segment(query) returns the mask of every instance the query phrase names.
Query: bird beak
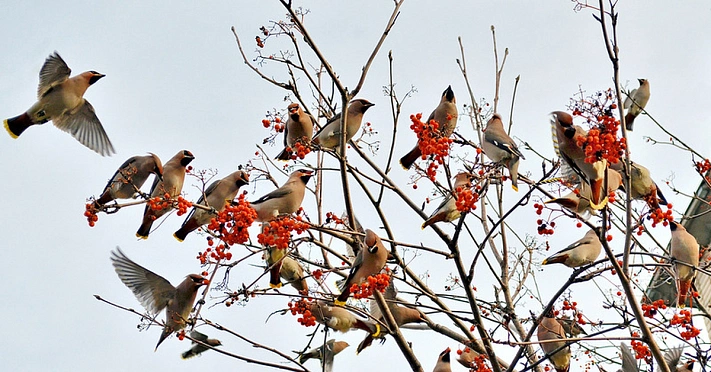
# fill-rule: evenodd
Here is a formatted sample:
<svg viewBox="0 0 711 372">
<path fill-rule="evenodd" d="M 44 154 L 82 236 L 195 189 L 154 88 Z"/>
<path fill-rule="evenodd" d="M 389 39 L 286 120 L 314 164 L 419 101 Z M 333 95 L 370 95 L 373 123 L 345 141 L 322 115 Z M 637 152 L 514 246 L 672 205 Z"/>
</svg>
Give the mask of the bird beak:
<svg viewBox="0 0 711 372">
<path fill-rule="evenodd" d="M 91 85 L 93 84 L 102 78 L 106 76 L 107 75 L 97 73 L 97 74 L 92 75 L 90 79 L 89 80 L 89 84 Z"/>
</svg>

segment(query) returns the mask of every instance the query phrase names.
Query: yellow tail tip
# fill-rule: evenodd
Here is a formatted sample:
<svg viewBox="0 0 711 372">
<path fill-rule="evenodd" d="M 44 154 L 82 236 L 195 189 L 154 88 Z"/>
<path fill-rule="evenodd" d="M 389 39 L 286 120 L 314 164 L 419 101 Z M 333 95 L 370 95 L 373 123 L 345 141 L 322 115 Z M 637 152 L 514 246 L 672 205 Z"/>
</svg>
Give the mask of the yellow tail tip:
<svg viewBox="0 0 711 372">
<path fill-rule="evenodd" d="M 177 241 L 181 242 L 185 241 L 183 239 L 179 238 L 176 234 L 175 232 L 173 235 L 173 236 Z"/>
<path fill-rule="evenodd" d="M 512 184 L 512 189 L 517 192 L 520 190 L 518 188 L 517 185 Z"/>
<path fill-rule="evenodd" d="M 371 335 L 374 337 L 378 337 L 380 335 L 381 331 L 380 325 L 377 323 L 375 323 L 375 325 L 376 331 Z"/>
<path fill-rule="evenodd" d="M 548 263 L 548 259 L 544 259 L 541 264 L 543 265 L 547 265 Z"/>
<path fill-rule="evenodd" d="M 8 121 L 6 118 L 3 122 L 4 127 L 8 133 L 13 139 L 17 139 L 18 137 L 19 136 L 15 134 L 10 130 Z"/>
<path fill-rule="evenodd" d="M 341 301 L 336 299 L 335 301 L 334 299 L 334 304 L 340 306 L 345 306 L 346 304 L 346 302 L 345 301 Z"/>
<path fill-rule="evenodd" d="M 144 236 L 137 233 L 136 232 L 136 237 L 141 239 L 146 240 L 148 239 L 148 236 Z"/>
<path fill-rule="evenodd" d="M 282 287 L 282 283 L 280 282 L 277 284 L 269 283 L 270 288 L 280 288 Z"/>
<path fill-rule="evenodd" d="M 599 203 L 601 204 L 595 204 L 591 199 L 590 202 L 590 207 L 595 210 L 599 210 L 603 209 L 606 205 L 608 201 L 608 198 L 606 197 Z"/>
</svg>

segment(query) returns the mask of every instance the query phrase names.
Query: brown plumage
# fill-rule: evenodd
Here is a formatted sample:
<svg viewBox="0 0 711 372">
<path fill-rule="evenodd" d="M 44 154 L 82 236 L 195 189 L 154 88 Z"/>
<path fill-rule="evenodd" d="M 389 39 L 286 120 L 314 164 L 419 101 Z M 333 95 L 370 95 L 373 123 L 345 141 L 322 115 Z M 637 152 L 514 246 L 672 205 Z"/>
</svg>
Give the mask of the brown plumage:
<svg viewBox="0 0 711 372">
<path fill-rule="evenodd" d="M 375 337 L 380 336 L 380 328 L 379 324 L 370 320 L 357 317 L 352 313 L 344 308 L 330 305 L 322 301 L 318 301 L 311 304 L 310 310 L 316 321 L 329 327 L 330 328 L 340 332 L 347 332 L 353 329 L 361 329 L 371 334 Z"/>
<path fill-rule="evenodd" d="M 140 189 L 150 175 L 155 174 L 158 179 L 162 179 L 163 170 L 163 166 L 161 161 L 156 154 L 148 153 L 151 155 L 141 156 L 134 156 L 126 160 L 119 168 L 108 182 L 100 197 L 94 201 L 94 208 L 100 208 L 107 203 L 116 199 L 128 199 L 133 197 Z"/>
<path fill-rule="evenodd" d="M 481 145 L 482 149 L 486 156 L 495 163 L 501 164 L 508 169 L 512 183 L 512 187 L 515 191 L 519 191 L 517 185 L 519 160 L 525 158 L 518 148 L 515 142 L 506 132 L 503 125 L 502 117 L 496 112 L 487 123 L 484 132 L 484 136 Z"/>
<path fill-rule="evenodd" d="M 185 175 L 186 166 L 195 158 L 189 150 L 181 150 L 165 164 L 163 177 L 162 181 L 156 178 L 152 186 L 150 194 L 151 198 L 158 196 L 162 196 L 167 193 L 172 198 L 177 197 L 182 191 Z M 149 205 L 146 205 L 144 212 L 142 223 L 137 231 L 136 236 L 143 239 L 147 239 L 154 220 L 161 217 L 166 213 L 170 211 L 170 207 L 157 210 L 153 210 Z"/>
<path fill-rule="evenodd" d="M 315 119 L 310 115 L 305 113 L 298 103 L 292 103 L 287 108 L 289 116 L 284 128 L 284 149 L 279 153 L 275 159 L 287 161 L 291 159 L 291 152 L 286 150 L 289 148 L 294 149 L 294 145 L 300 140 L 306 147 L 310 145 L 313 134 L 313 130 Z"/>
<path fill-rule="evenodd" d="M 476 357 L 478 357 L 480 354 L 477 352 L 468 347 L 466 347 L 461 353 L 457 359 L 458 362 L 463 366 L 467 368 L 471 369 L 476 366 L 473 363 Z"/>
<path fill-rule="evenodd" d="M 597 260 L 601 252 L 602 245 L 599 239 L 600 227 L 590 230 L 581 238 L 562 250 L 545 259 L 542 263 L 542 265 L 561 263 L 570 268 L 574 268 L 589 264 Z"/>
<path fill-rule="evenodd" d="M 650 98 L 650 92 L 649 81 L 646 79 L 637 79 L 640 85 L 637 89 L 633 89 L 625 100 L 624 103 L 624 107 L 627 111 L 625 118 L 626 129 L 632 132 L 634 121 L 636 118 L 644 109 Z"/>
<path fill-rule="evenodd" d="M 305 194 L 306 185 L 313 174 L 311 170 L 298 170 L 291 173 L 285 184 L 273 191 L 252 202 L 251 205 L 257 213 L 257 221 L 262 222 L 269 221 L 283 214 L 291 214 L 297 211 L 300 207 Z"/>
<path fill-rule="evenodd" d="M 324 344 L 309 350 L 299 355 L 299 363 L 303 364 L 310 359 L 317 359 L 321 361 L 325 370 L 330 371 L 332 370 L 334 356 L 338 354 L 350 345 L 344 341 L 337 341 L 334 339 L 330 339 Z M 325 352 L 325 358 L 324 355 L 324 350 Z"/>
<path fill-rule="evenodd" d="M 452 349 L 448 348 L 441 352 L 438 357 L 437 362 L 432 372 L 451 372 L 451 368 L 450 353 Z"/>
<path fill-rule="evenodd" d="M 550 354 L 567 343 L 564 341 L 559 341 L 555 342 L 540 343 L 540 347 L 547 356 L 557 372 L 566 372 L 569 370 L 571 354 L 570 347 L 566 346 L 553 354 Z M 551 311 L 543 317 L 537 329 L 537 336 L 539 341 L 544 341 L 560 339 L 565 339 L 565 333 L 563 328 L 559 322 L 554 317 Z"/>
<path fill-rule="evenodd" d="M 678 295 L 677 304 L 680 307 L 685 307 L 687 302 L 692 283 L 696 274 L 696 268 L 699 264 L 699 245 L 695 237 L 689 233 L 682 225 L 670 220 L 669 225 L 671 232 L 671 255 L 673 266 L 673 271 L 676 279 Z M 679 262 L 694 266 L 690 267 Z"/>
<path fill-rule="evenodd" d="M 456 98 L 453 91 L 449 85 L 448 87 L 442 94 L 441 99 L 439 104 L 427 119 L 427 123 L 434 119 L 439 124 L 440 132 L 444 138 L 452 135 L 456 127 L 458 115 L 458 111 L 456 105 Z M 415 161 L 419 159 L 422 155 L 418 144 L 400 159 L 401 166 L 406 170 L 411 168 Z"/>
<path fill-rule="evenodd" d="M 345 282 L 342 292 L 334 303 L 341 305 L 345 304 L 350 294 L 350 288 L 352 284 L 360 284 L 370 276 L 378 274 L 385 266 L 389 252 L 382 243 L 381 239 L 371 230 L 367 229 L 366 232 L 365 242 L 366 248 L 360 250 L 353 263 L 348 277 Z"/>
<path fill-rule="evenodd" d="M 423 229 L 432 224 L 445 221 L 450 222 L 456 220 L 461 216 L 461 212 L 456 208 L 456 200 L 453 195 L 459 188 L 465 189 L 471 187 L 471 181 L 474 177 L 469 173 L 463 172 L 456 175 L 452 192 L 445 197 L 443 202 L 438 207 L 422 225 L 421 228 Z"/>
<path fill-rule="evenodd" d="M 182 359 L 189 359 L 199 355 L 206 351 L 210 349 L 210 348 L 197 342 L 193 341 L 191 349 L 187 350 L 181 354 Z M 222 345 L 220 341 L 216 339 L 212 339 L 208 338 L 208 336 L 197 331 L 193 331 L 189 334 L 192 338 L 213 347 L 217 347 Z"/>
<path fill-rule="evenodd" d="M 341 114 L 337 114 L 331 118 L 313 138 L 312 142 L 319 145 L 323 148 L 332 149 L 339 148 L 341 136 L 340 125 L 341 127 L 340 118 Z M 374 104 L 364 99 L 355 99 L 349 103 L 347 110 L 346 133 L 346 142 L 352 139 L 357 133 L 361 126 L 363 115 L 370 107 L 374 106 Z"/>
</svg>

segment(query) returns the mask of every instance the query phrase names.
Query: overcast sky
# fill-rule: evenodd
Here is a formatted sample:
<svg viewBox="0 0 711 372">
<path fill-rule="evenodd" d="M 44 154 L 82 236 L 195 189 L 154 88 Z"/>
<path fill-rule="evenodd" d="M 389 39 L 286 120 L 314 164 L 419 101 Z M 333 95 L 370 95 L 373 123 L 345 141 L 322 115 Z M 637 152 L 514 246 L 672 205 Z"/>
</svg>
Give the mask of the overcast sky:
<svg viewBox="0 0 711 372">
<path fill-rule="evenodd" d="M 76 371 L 187 370 L 232 367 L 254 371 L 262 369 L 211 352 L 193 361 L 181 361 L 178 353 L 190 346 L 171 337 L 154 354 L 159 328 L 137 332 L 138 317 L 94 300 L 94 294 L 139 310 L 141 305 L 118 279 L 109 261 L 109 252 L 119 245 L 132 259 L 177 284 L 186 274 L 201 271 L 195 256 L 205 241 L 193 235 L 180 245 L 171 236 L 183 219 L 172 215 L 146 242 L 135 239 L 143 208 L 130 208 L 113 215 L 100 214 L 96 228 L 89 228 L 83 215 L 86 197 L 97 195 L 118 166 L 130 156 L 153 152 L 166 161 L 179 150 L 188 149 L 195 154 L 194 168 L 216 168 L 222 177 L 248 161 L 267 132 L 260 124 L 267 110 L 286 107 L 285 92 L 263 81 L 244 65 L 229 27 L 235 27 L 251 57 L 259 27 L 286 14 L 277 1 L 126 1 L 114 3 L 6 0 L 0 3 L 0 88 L 0 118 L 22 114 L 35 100 L 39 71 L 46 56 L 57 50 L 75 74 L 92 69 L 107 75 L 86 92 L 116 149 L 116 156 L 102 158 L 50 124 L 31 128 L 16 141 L 0 132 L 0 164 L 5 177 L 0 186 L 4 212 L 0 217 L 4 237 L 0 257 L 4 305 L 0 309 L 5 337 L 0 338 L 0 362 L 7 371 Z M 393 50 L 395 78 L 400 95 L 413 86 L 418 90 L 403 106 L 404 120 L 412 113 L 430 114 L 448 84 L 457 93 L 460 110 L 466 101 L 465 85 L 455 60 L 460 57 L 457 36 L 462 36 L 475 95 L 490 100 L 495 87 L 490 25 L 496 26 L 498 46 L 510 49 L 502 81 L 500 111 L 508 121 L 514 77 L 521 75 L 514 112 L 512 136 L 528 142 L 546 156 L 553 156 L 547 113 L 565 108 L 570 97 L 581 88 L 589 92 L 612 87 L 611 70 L 598 25 L 588 11 L 574 12 L 571 1 L 456 1 L 436 2 L 407 0 L 359 95 L 377 104 L 365 116 L 380 133 L 383 147 L 389 145 L 391 125 L 389 103 L 382 91 L 388 80 L 387 50 Z M 631 89 L 637 86 L 637 78 L 648 78 L 653 92 L 647 110 L 698 152 L 709 154 L 711 105 L 707 93 L 711 88 L 711 7 L 707 1 L 621 1 L 618 8 L 621 76 Z M 393 7 L 390 1 L 307 1 L 295 3 L 311 10 L 305 21 L 308 29 L 346 86 L 355 87 L 362 67 L 380 35 Z M 291 316 L 275 316 L 265 325 L 270 309 L 286 308 L 286 299 L 256 298 L 244 308 L 213 307 L 201 314 L 258 341 L 288 351 L 302 348 L 309 330 L 299 326 Z M 670 147 L 647 143 L 642 136 L 667 139 L 648 117 L 639 117 L 629 140 L 633 158 L 646 165 L 658 181 L 673 177 L 677 188 L 692 193 L 698 183 L 689 155 Z M 404 367 L 404 360 L 392 339 L 355 357 L 355 347 L 363 335 L 355 331 L 339 337 L 353 345 L 336 359 L 336 370 L 384 370 L 384 366 Z M 405 331 L 425 369 L 431 370 L 440 351 L 457 344 L 436 334 Z M 433 233 L 417 229 L 421 221 L 410 211 L 394 229 L 398 240 L 435 242 Z M 561 276 L 568 277 L 568 268 L 554 266 L 539 274 L 542 297 L 553 295 Z M 275 360 L 234 338 L 221 335 L 225 350 Z M 397 154 L 410 150 L 415 139 L 405 120 L 398 134 Z M 562 229 L 549 239 L 552 247 L 564 246 L 584 233 L 573 228 L 567 233 Z M 326 210 L 343 211 L 339 183 L 331 183 Z M 540 177 L 540 161 L 530 152 L 524 152 L 531 160 L 521 163 L 521 172 Z M 261 270 L 248 268 L 232 274 L 233 286 L 252 281 Z M 355 204 L 366 227 L 377 228 L 372 209 Z M 663 186 L 663 191 L 681 213 L 689 202 Z M 248 187 L 253 200 L 274 188 L 262 181 Z M 432 189 L 423 182 L 421 188 L 407 193 L 420 204 Z M 395 166 L 392 177 L 405 186 L 409 174 Z M 183 191 L 195 201 L 200 193 L 188 180 Z M 429 279 L 435 290 L 441 290 L 446 273 Z M 460 132 L 471 137 L 472 129 L 460 113 Z M 385 210 L 400 213 L 405 205 L 393 199 Z M 425 257 L 418 272 L 438 269 Z M 307 197 L 303 206 L 315 215 L 315 199 Z M 527 220 L 521 231 L 535 233 L 535 223 Z M 266 66 L 271 75 L 283 77 L 276 66 Z M 667 231 L 656 229 L 660 241 L 668 241 Z M 490 297 L 491 286 L 476 284 Z M 271 157 L 281 149 L 266 148 Z M 385 164 L 385 151 L 377 160 Z"/>
</svg>

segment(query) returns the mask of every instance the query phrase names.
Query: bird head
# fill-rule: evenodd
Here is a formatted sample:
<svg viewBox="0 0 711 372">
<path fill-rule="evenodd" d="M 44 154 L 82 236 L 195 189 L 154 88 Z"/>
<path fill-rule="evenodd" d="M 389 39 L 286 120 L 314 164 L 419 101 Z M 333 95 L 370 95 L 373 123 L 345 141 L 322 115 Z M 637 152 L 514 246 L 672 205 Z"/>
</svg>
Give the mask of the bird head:
<svg viewBox="0 0 711 372">
<path fill-rule="evenodd" d="M 158 178 L 158 179 L 162 181 L 163 179 L 162 174 L 163 176 L 163 167 L 162 163 L 160 159 L 156 154 L 152 153 L 148 152 L 152 157 L 154 161 L 154 167 L 152 171 Z"/>
<path fill-rule="evenodd" d="M 443 92 L 443 95 L 442 95 L 445 100 L 452 103 L 456 103 L 456 99 L 453 91 L 450 84 L 450 86 Z"/>
<path fill-rule="evenodd" d="M 89 71 L 87 72 L 83 73 L 87 75 L 89 83 L 90 86 L 102 78 L 106 76 L 105 75 L 97 72 L 95 71 Z"/>
<path fill-rule="evenodd" d="M 310 179 L 313 175 L 314 172 L 311 170 L 303 169 L 295 172 L 293 173 L 297 174 L 304 184 L 307 184 Z"/>
<path fill-rule="evenodd" d="M 356 99 L 350 102 L 349 108 L 352 107 L 355 112 L 365 113 L 368 109 L 369 108 L 375 105 L 367 100 L 363 99 Z"/>
<path fill-rule="evenodd" d="M 246 172 L 241 170 L 235 173 L 236 182 L 236 186 L 239 187 L 250 184 L 249 183 L 249 174 Z"/>
<path fill-rule="evenodd" d="M 191 274 L 186 277 L 193 281 L 192 282 L 195 288 L 199 288 L 200 286 L 209 284 L 209 280 L 201 275 L 197 274 Z"/>
<path fill-rule="evenodd" d="M 669 221 L 669 227 L 671 231 L 684 230 L 685 230 L 684 227 L 677 223 L 673 221 Z"/>
<path fill-rule="evenodd" d="M 194 158 L 193 154 L 189 151 L 187 150 L 183 150 L 182 157 L 180 164 L 184 167 L 186 167 Z"/>
<path fill-rule="evenodd" d="M 368 252 L 372 254 L 376 253 L 378 249 L 378 237 L 372 230 L 368 229 L 365 232 L 365 239 L 364 241 L 367 247 Z"/>
</svg>

